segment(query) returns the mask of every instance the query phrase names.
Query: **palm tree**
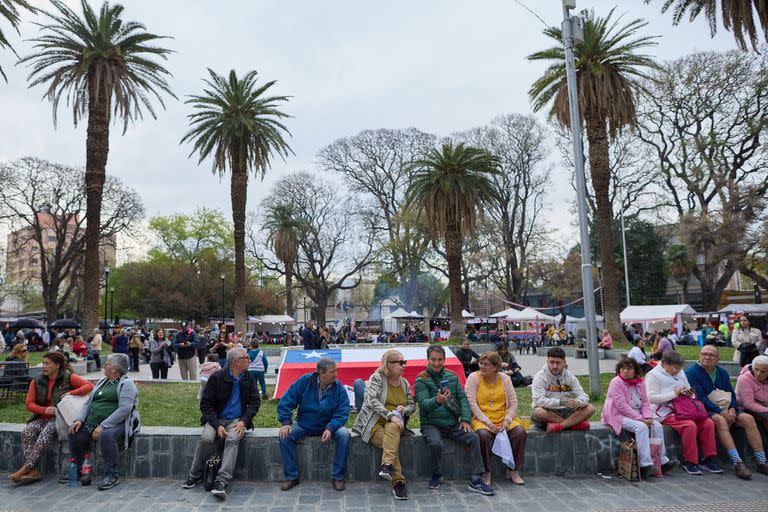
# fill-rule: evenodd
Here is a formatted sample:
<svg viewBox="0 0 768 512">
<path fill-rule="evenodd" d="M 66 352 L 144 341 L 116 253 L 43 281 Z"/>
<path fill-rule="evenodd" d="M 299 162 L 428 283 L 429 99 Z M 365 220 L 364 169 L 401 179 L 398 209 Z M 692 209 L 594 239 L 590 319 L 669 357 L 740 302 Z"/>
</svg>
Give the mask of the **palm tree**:
<svg viewBox="0 0 768 512">
<path fill-rule="evenodd" d="M 677 244 L 671 246 L 668 250 L 665 258 L 670 272 L 677 283 L 681 286 L 683 303 L 688 303 L 688 282 L 692 273 L 695 262 L 691 259 L 686 245 Z"/>
<path fill-rule="evenodd" d="M 595 196 L 600 255 L 603 266 L 603 292 L 607 328 L 613 332 L 620 332 L 618 288 L 618 268 L 615 260 L 612 226 L 613 213 L 609 195 L 609 187 L 612 173 L 609 157 L 609 141 L 615 139 L 624 127 L 636 128 L 636 114 L 634 96 L 639 88 L 638 79 L 647 77 L 643 68 L 654 69 L 658 67 L 650 56 L 636 53 L 640 49 L 655 45 L 654 37 L 636 37 L 637 31 L 646 26 L 647 22 L 637 19 L 619 27 L 619 19 L 612 21 L 613 8 L 605 18 L 598 17 L 591 11 L 582 11 L 584 26 L 584 40 L 574 47 L 576 63 L 580 113 L 585 124 L 588 143 L 591 180 Z M 535 111 L 541 110 L 551 103 L 550 115 L 564 127 L 568 127 L 570 122 L 563 37 L 560 29 L 550 26 L 543 33 L 558 42 L 557 46 L 529 55 L 528 60 L 554 62 L 528 91 Z"/>
<path fill-rule="evenodd" d="M 272 246 L 276 257 L 284 264 L 286 283 L 286 314 L 293 317 L 292 279 L 297 257 L 300 233 L 303 224 L 298 218 L 294 208 L 286 204 L 280 204 L 270 210 L 265 221 L 264 228 L 268 234 L 268 241 Z"/>
<path fill-rule="evenodd" d="M 31 6 L 27 0 L 0 0 L 0 18 L 5 18 L 11 25 L 19 34 L 18 26 L 20 21 L 20 10 L 23 9 L 33 13 L 37 11 L 36 7 Z M 9 48 L 18 58 L 18 56 L 2 30 L 0 28 L 0 49 Z M 7 83 L 7 77 L 0 66 L 0 74 Z"/>
<path fill-rule="evenodd" d="M 144 109 L 157 118 L 151 101 L 154 97 L 164 109 L 162 92 L 176 98 L 166 80 L 170 73 L 153 58 L 166 59 L 172 51 L 155 45 L 164 37 L 146 32 L 143 23 L 122 20 L 123 7 L 105 2 L 97 15 L 86 0 L 81 0 L 82 17 L 60 0 L 52 0 L 56 13 L 44 13 L 48 21 L 39 25 L 45 34 L 33 40 L 36 52 L 20 60 L 33 68 L 28 78 L 31 87 L 44 84 L 48 86 L 45 97 L 52 102 L 54 126 L 56 122 L 58 106 L 62 96 L 72 105 L 74 124 L 87 115 L 86 161 L 85 186 L 87 194 L 83 294 L 84 306 L 83 327 L 87 330 L 98 326 L 99 308 L 101 206 L 109 148 L 110 121 L 112 117 L 123 120 L 123 134 L 129 123 L 142 118 Z"/>
<path fill-rule="evenodd" d="M 411 165 L 413 171 L 406 194 L 405 208 L 412 208 L 425 217 L 431 238 L 436 243 L 442 238 L 445 246 L 450 294 L 451 322 L 451 337 L 464 337 L 464 323 L 461 313 L 462 305 L 461 268 L 463 237 L 474 233 L 478 218 L 482 217 L 483 208 L 499 200 L 498 193 L 490 177 L 501 174 L 499 159 L 484 150 L 461 144 L 446 143 L 439 149 L 432 149 L 424 159 L 414 161 Z"/>
<path fill-rule="evenodd" d="M 246 281 L 245 268 L 245 218 L 248 178 L 251 171 L 263 177 L 270 165 L 270 159 L 275 153 L 284 159 L 292 152 L 283 135 L 290 133 L 280 120 L 291 117 L 278 109 L 278 105 L 290 99 L 286 96 L 264 96 L 277 81 L 272 81 L 257 86 L 257 71 L 249 71 L 241 80 L 233 69 L 226 78 L 208 69 L 211 79 L 204 81 L 208 87 L 201 96 L 191 95 L 187 101 L 196 111 L 188 116 L 191 128 L 180 142 L 193 142 L 193 152 L 199 154 L 199 164 L 211 155 L 213 162 L 213 173 L 223 176 L 228 167 L 231 175 L 231 198 L 235 245 L 235 279 L 234 302 L 235 329 L 244 331 L 246 327 L 245 294 Z"/>
<path fill-rule="evenodd" d="M 762 29 L 763 37 L 768 40 L 768 3 L 763 0 L 719 0 L 720 12 L 724 28 L 733 33 L 739 48 L 745 51 L 747 47 L 745 35 L 748 39 L 753 49 L 757 50 L 759 37 L 758 28 Z M 673 5 L 673 21 L 675 25 L 679 24 L 687 13 L 691 22 L 703 12 L 710 26 L 711 36 L 716 35 L 717 25 L 718 0 L 664 0 L 662 7 L 662 13 L 666 13 Z M 652 0 L 645 0 L 647 4 Z"/>
</svg>

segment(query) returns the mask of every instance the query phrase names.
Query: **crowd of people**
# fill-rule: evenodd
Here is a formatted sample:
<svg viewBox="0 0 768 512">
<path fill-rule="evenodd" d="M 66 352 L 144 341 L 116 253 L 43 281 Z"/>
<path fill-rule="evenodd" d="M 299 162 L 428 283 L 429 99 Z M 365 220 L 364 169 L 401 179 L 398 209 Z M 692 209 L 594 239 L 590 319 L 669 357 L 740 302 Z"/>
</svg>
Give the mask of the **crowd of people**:
<svg viewBox="0 0 768 512">
<path fill-rule="evenodd" d="M 553 436 L 565 430 L 588 430 L 595 410 L 575 375 L 568 369 L 565 351 L 559 345 L 548 348 L 545 365 L 528 382 L 505 342 L 496 350 L 477 355 L 467 338 L 458 352 L 467 380 L 462 387 L 459 376 L 445 368 L 446 352 L 439 344 L 427 348 L 427 366 L 417 375 L 413 388 L 403 376 L 407 362 L 398 350 L 385 351 L 378 369 L 355 389 L 361 395 L 352 429 L 345 428 L 352 408 L 345 387 L 337 378 L 337 364 L 333 359 L 320 358 L 314 371 L 294 381 L 279 401 L 277 412 L 284 478 L 281 489 L 287 491 L 300 484 L 296 460 L 296 444 L 306 437 L 319 437 L 324 444 L 334 442 L 335 451 L 330 478 L 334 490 L 344 491 L 351 434 L 382 450 L 377 476 L 390 482 L 394 499 L 408 499 L 407 483 L 400 460 L 400 438 L 413 434 L 408 428 L 409 417 L 419 410 L 421 436 L 428 449 L 431 475 L 427 487 L 437 489 L 442 485 L 444 440 L 450 440 L 467 449 L 468 491 L 485 495 L 495 494 L 491 478 L 495 455 L 501 459 L 506 479 L 523 486 L 527 432 L 519 415 L 515 385 L 531 385 L 533 423 Z M 196 378 L 199 350 L 204 347 L 207 360 L 199 367 L 204 378 L 200 399 L 202 433 L 184 487 L 189 490 L 201 482 L 207 458 L 214 449 L 221 449 L 221 465 L 211 492 L 224 500 L 232 479 L 240 442 L 266 397 L 264 375 L 269 363 L 257 339 L 222 332 L 200 334 L 184 324 L 171 340 L 161 328 L 152 333 L 147 343 L 137 332 L 113 332 L 109 341 L 114 351 L 103 364 L 104 377 L 94 386 L 73 373 L 65 350 L 50 350 L 43 358 L 43 372 L 29 383 L 25 406 L 32 416 L 22 432 L 23 465 L 9 477 L 16 485 L 40 481 L 39 460 L 56 438 L 56 407 L 66 395 L 86 397 L 67 431 L 70 454 L 79 471 L 93 442 L 98 443 L 104 463 L 101 491 L 118 485 L 117 451 L 127 448 L 139 425 L 137 387 L 128 374 L 138 365 L 136 358 L 147 348 L 154 374 L 175 361 L 186 366 L 186 378 Z M 627 434 L 634 436 L 642 476 L 660 476 L 678 464 L 666 456 L 662 426 L 669 426 L 681 436 L 683 470 L 692 475 L 723 473 L 717 458 L 716 439 L 727 453 L 736 475 L 746 480 L 752 476 L 734 442 L 733 428 L 742 429 L 752 450 L 757 472 L 768 475 L 768 465 L 758 425 L 768 428 L 768 355 L 757 355 L 743 367 L 734 390 L 726 370 L 720 366 L 720 351 L 714 343 L 701 348 L 698 362 L 684 370 L 685 361 L 672 342 L 655 341 L 658 364 L 644 354 L 645 337 L 641 335 L 628 355 L 618 360 L 600 419 L 618 435 Z M 89 342 L 105 343 L 97 332 Z M 652 443 L 660 446 L 656 453 L 651 450 Z M 16 357 L 23 356 L 15 344 Z"/>
</svg>

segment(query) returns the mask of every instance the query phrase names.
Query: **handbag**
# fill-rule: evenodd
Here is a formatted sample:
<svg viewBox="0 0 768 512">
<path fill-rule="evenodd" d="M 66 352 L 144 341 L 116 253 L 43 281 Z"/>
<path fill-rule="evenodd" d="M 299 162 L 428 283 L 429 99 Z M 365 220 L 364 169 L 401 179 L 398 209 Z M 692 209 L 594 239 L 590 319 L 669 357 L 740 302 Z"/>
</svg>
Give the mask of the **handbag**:
<svg viewBox="0 0 768 512">
<path fill-rule="evenodd" d="M 720 407 L 721 411 L 725 411 L 729 409 L 731 405 L 732 398 L 732 394 L 731 392 L 718 389 L 715 389 L 706 397 L 711 401 L 719 407 Z"/>
<path fill-rule="evenodd" d="M 620 447 L 618 461 L 618 474 L 627 480 L 632 482 L 640 480 L 640 475 L 639 464 L 635 440 L 632 438 L 621 442 Z"/>
<path fill-rule="evenodd" d="M 202 477 L 204 489 L 209 492 L 213 489 L 219 471 L 221 466 L 223 448 L 224 444 L 222 439 L 217 435 L 214 442 L 214 450 L 205 462 L 203 469 L 203 477 Z"/>
<path fill-rule="evenodd" d="M 685 420 L 700 421 L 709 417 L 703 404 L 698 400 L 685 395 L 680 395 L 671 401 L 670 405 L 677 419 Z"/>
<path fill-rule="evenodd" d="M 68 435 L 68 429 L 75 420 L 89 396 L 64 395 L 56 406 L 56 427 L 59 440 L 66 440 Z"/>
</svg>

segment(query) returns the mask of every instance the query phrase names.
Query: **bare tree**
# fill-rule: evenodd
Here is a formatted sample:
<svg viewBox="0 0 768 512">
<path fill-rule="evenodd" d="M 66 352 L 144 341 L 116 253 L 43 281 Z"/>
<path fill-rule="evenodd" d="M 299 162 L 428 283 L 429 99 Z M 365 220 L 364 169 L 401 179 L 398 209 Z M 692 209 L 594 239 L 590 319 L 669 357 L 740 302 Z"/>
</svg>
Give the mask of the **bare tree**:
<svg viewBox="0 0 768 512">
<path fill-rule="evenodd" d="M 765 55 L 747 54 L 735 50 L 726 52 L 698 52 L 666 64 L 646 86 L 648 91 L 639 107 L 640 136 L 655 152 L 665 193 L 680 221 L 680 237 L 692 250 L 692 257 L 698 261 L 691 271 L 701 286 L 704 308 L 711 311 L 717 308 L 723 291 L 735 271 L 742 266 L 749 245 L 750 233 L 761 219 L 768 189 L 768 155 L 762 142 L 768 123 L 768 61 Z"/>
<path fill-rule="evenodd" d="M 317 156 L 320 165 L 325 169 L 341 176 L 351 187 L 353 191 L 361 193 L 365 207 L 373 213 L 374 229 L 386 235 L 386 241 L 380 257 L 385 268 L 398 278 L 400 286 L 399 297 L 403 306 L 408 310 L 412 309 L 422 260 L 429 246 L 429 239 L 425 228 L 418 223 L 414 217 L 403 210 L 402 204 L 411 173 L 408 164 L 425 156 L 435 145 L 437 138 L 433 135 L 412 128 L 401 130 L 380 129 L 364 131 L 352 137 L 340 139 L 322 149 Z"/>
<path fill-rule="evenodd" d="M 543 227 L 540 216 L 544 208 L 544 196 L 547 183 L 550 177 L 550 171 L 545 162 L 549 155 L 547 144 L 548 132 L 532 115 L 511 114 L 494 118 L 489 125 L 456 134 L 453 137 L 486 150 L 500 159 L 503 173 L 491 177 L 501 199 L 489 209 L 488 213 L 493 222 L 488 225 L 491 231 L 488 238 L 492 245 L 482 252 L 488 257 L 487 275 L 495 287 L 510 301 L 518 301 L 526 278 L 529 255 L 544 242 Z M 498 250 L 491 250 L 496 245 Z"/>
<path fill-rule="evenodd" d="M 48 319 L 57 319 L 60 309 L 71 299 L 82 279 L 78 279 L 82 265 L 85 246 L 85 224 L 86 192 L 84 186 L 84 170 L 57 164 L 31 157 L 27 157 L 8 163 L 0 163 L 0 220 L 4 220 L 13 232 L 9 237 L 9 250 L 39 269 L 39 281 Z M 118 234 L 127 232 L 133 224 L 144 216 L 144 207 L 137 193 L 115 177 L 108 177 L 104 187 L 100 234 L 103 247 L 114 243 Z"/>
<path fill-rule="evenodd" d="M 316 307 L 316 319 L 320 325 L 324 323 L 326 306 L 336 290 L 355 289 L 360 283 L 367 268 L 375 259 L 375 250 L 378 245 L 377 234 L 373 227 L 375 221 L 370 214 L 355 204 L 352 198 L 342 196 L 334 186 L 328 183 L 319 183 L 313 174 L 298 171 L 279 180 L 263 203 L 260 216 L 262 220 L 269 210 L 279 206 L 289 204 L 300 218 L 299 229 L 299 249 L 292 274 Z M 262 230 L 252 229 L 257 225 L 252 215 L 250 236 L 247 246 L 247 254 L 261 261 L 266 269 L 283 274 L 285 270 L 266 242 L 267 234 Z"/>
</svg>

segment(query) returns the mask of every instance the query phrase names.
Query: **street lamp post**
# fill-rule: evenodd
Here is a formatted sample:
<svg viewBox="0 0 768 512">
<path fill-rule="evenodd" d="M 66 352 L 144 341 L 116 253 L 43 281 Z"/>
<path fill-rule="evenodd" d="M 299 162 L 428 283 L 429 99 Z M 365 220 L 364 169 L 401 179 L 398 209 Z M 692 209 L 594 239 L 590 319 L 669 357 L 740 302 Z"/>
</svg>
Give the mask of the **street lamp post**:
<svg viewBox="0 0 768 512">
<path fill-rule="evenodd" d="M 224 322 L 224 286 L 225 274 L 222 272 L 220 275 L 220 279 L 221 287 L 220 285 L 221 297 L 220 305 L 221 323 L 223 326 Z"/>
<path fill-rule="evenodd" d="M 111 286 L 110 291 L 110 313 L 109 317 L 114 319 L 114 296 L 115 288 Z"/>
<path fill-rule="evenodd" d="M 597 333 L 592 274 L 591 252 L 588 227 L 588 220 L 586 200 L 586 180 L 584 170 L 584 160 L 581 131 L 581 118 L 578 103 L 577 81 L 574 54 L 574 23 L 579 32 L 581 28 L 579 16 L 570 17 L 570 9 L 575 9 L 575 0 L 562 0 L 564 20 L 562 26 L 563 37 L 564 41 L 571 130 L 575 167 L 582 266 L 582 283 L 587 336 L 587 344 L 590 392 L 593 397 L 599 397 L 601 392 L 596 333 Z"/>
<path fill-rule="evenodd" d="M 104 306 L 104 312 L 105 330 L 108 323 L 108 301 L 109 281 L 110 267 L 106 265 L 104 269 L 105 273 L 105 283 Z"/>
</svg>

